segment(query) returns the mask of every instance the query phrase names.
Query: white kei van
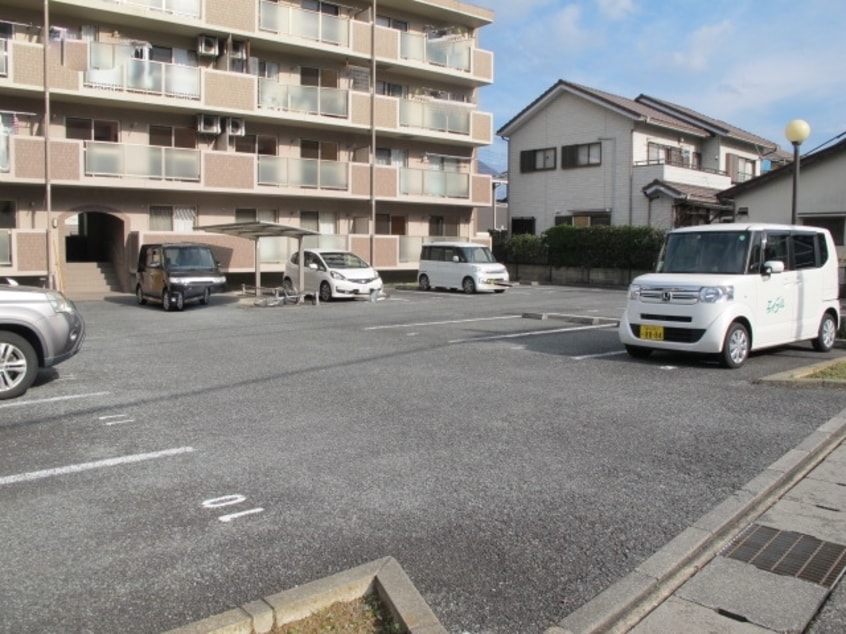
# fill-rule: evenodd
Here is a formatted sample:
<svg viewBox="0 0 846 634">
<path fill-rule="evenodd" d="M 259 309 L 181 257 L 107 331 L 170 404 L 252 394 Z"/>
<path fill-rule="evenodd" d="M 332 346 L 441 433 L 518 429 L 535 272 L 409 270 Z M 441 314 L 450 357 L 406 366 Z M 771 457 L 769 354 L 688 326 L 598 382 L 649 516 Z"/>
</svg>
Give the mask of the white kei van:
<svg viewBox="0 0 846 634">
<path fill-rule="evenodd" d="M 510 285 L 509 275 L 505 266 L 497 262 L 488 247 L 478 244 L 466 242 L 438 242 L 422 244 L 417 280 L 420 290 L 427 290 L 434 288 L 459 289 L 468 294 L 484 291 L 500 293 L 505 291 Z"/>
<path fill-rule="evenodd" d="M 724 367 L 735 368 L 743 364 L 751 351 L 801 341 L 811 341 L 815 349 L 826 352 L 833 347 L 840 321 L 838 260 L 834 243 L 828 231 L 810 226 L 724 223 L 676 229 L 667 234 L 655 272 L 637 277 L 629 287 L 627 305 L 619 326 L 619 337 L 631 357 L 646 357 L 654 350 L 666 350 L 716 354 Z"/>
</svg>

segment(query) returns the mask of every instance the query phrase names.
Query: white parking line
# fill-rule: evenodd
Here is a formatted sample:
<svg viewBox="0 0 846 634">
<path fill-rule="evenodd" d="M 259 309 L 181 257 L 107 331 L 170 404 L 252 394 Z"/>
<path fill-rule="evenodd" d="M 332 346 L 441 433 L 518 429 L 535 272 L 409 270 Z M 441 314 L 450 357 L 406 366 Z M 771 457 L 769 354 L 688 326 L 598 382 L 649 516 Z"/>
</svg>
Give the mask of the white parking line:
<svg viewBox="0 0 846 634">
<path fill-rule="evenodd" d="M 0 477 L 0 486 L 10 484 L 41 479 L 54 476 L 74 473 L 106 467 L 116 466 L 176 455 L 193 452 L 193 447 L 181 447 L 172 449 L 149 453 L 131 455 L 85 463 L 31 472 L 8 476 Z"/>
<path fill-rule="evenodd" d="M 39 404 L 53 402 L 76 399 L 86 398 L 107 395 L 111 392 L 106 391 L 104 392 L 99 392 L 70 395 L 40 399 L 21 401 L 16 401 L 8 403 L 0 404 L 0 409 L 13 407 L 17 407 L 35 404 Z"/>
<path fill-rule="evenodd" d="M 553 334 L 565 332 L 571 332 L 600 329 L 617 328 L 617 324 L 599 324 L 595 325 L 581 326 L 567 328 L 562 328 L 522 332 L 471 338 L 450 340 L 447 342 L 451 344 L 460 343 L 470 343 L 474 342 L 516 338 L 532 336 Z"/>
<path fill-rule="evenodd" d="M 621 355 L 626 353 L 625 349 L 616 351 L 602 353 L 583 355 L 569 357 L 572 359 L 578 361 L 581 360 L 613 356 Z"/>
<path fill-rule="evenodd" d="M 489 317 L 467 319 L 426 322 L 418 322 L 377 326 L 373 326 L 364 328 L 365 331 L 376 330 L 429 326 L 462 323 L 469 323 L 485 321 L 502 320 L 519 318 L 523 315 L 509 315 L 505 316 Z"/>
</svg>

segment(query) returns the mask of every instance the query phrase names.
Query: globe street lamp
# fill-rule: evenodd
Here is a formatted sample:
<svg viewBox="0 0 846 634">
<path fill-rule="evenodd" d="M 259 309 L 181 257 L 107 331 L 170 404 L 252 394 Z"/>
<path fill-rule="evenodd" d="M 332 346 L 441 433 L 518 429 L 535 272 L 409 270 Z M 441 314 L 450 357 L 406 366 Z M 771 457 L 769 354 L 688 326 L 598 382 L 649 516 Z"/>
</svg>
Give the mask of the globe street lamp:
<svg viewBox="0 0 846 634">
<path fill-rule="evenodd" d="M 800 162 L 799 149 L 801 144 L 807 139 L 810 134 L 810 125 L 805 121 L 800 119 L 796 119 L 789 122 L 785 129 L 785 136 L 792 144 L 794 149 L 793 168 L 792 200 L 791 211 L 791 224 L 796 224 L 797 220 L 797 193 L 799 176 Z"/>
</svg>

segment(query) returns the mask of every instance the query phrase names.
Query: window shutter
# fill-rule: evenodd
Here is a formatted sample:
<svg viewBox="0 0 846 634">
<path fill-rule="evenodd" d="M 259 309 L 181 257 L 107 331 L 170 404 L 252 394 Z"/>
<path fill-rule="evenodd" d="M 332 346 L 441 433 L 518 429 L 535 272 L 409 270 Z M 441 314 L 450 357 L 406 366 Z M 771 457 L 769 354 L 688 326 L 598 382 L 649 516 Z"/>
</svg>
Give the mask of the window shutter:
<svg viewBox="0 0 846 634">
<path fill-rule="evenodd" d="M 739 156 L 732 154 L 726 154 L 726 172 L 730 177 L 732 182 L 736 182 L 738 179 L 738 162 Z"/>
</svg>

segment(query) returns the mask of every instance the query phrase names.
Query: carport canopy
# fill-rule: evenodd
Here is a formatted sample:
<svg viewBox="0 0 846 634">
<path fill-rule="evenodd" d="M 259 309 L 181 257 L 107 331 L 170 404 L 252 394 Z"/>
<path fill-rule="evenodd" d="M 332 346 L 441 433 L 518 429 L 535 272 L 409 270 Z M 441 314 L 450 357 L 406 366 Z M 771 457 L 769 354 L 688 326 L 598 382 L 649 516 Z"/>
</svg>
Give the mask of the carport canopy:
<svg viewBox="0 0 846 634">
<path fill-rule="evenodd" d="M 296 226 L 263 221 L 256 221 L 252 222 L 242 222 L 205 226 L 197 228 L 205 231 L 218 233 L 250 239 L 255 241 L 254 257 L 255 261 L 255 276 L 256 296 L 260 294 L 261 282 L 260 238 L 265 237 L 282 237 L 293 238 L 297 240 L 298 261 L 298 270 L 297 293 L 302 293 L 304 285 L 304 258 L 302 244 L 303 237 L 309 235 L 319 235 L 319 232 Z"/>
</svg>

